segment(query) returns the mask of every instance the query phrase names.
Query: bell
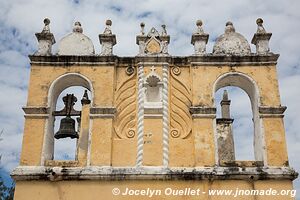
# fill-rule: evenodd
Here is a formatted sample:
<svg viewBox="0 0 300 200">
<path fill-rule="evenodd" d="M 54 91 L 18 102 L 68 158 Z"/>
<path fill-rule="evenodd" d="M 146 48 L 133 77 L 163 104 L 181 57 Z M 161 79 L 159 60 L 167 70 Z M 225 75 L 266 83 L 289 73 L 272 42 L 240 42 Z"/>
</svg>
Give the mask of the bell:
<svg viewBox="0 0 300 200">
<path fill-rule="evenodd" d="M 68 116 L 62 119 L 61 118 L 60 128 L 59 130 L 54 136 L 56 139 L 65 138 L 69 137 L 73 139 L 74 138 L 79 138 L 79 136 L 77 132 L 75 130 L 75 120 Z"/>
</svg>

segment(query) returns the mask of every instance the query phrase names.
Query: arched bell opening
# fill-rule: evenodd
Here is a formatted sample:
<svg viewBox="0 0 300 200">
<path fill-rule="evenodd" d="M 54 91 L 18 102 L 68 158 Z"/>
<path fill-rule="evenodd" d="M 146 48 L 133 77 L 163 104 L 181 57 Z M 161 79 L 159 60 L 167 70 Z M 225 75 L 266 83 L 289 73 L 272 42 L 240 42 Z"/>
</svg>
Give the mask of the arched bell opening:
<svg viewBox="0 0 300 200">
<path fill-rule="evenodd" d="M 80 133 L 81 112 L 82 108 L 81 100 L 84 95 L 88 97 L 91 96 L 90 91 L 86 90 L 86 88 L 79 86 L 73 86 L 64 90 L 59 96 L 57 102 L 55 111 L 51 113 L 54 117 L 54 160 L 77 160 L 77 150 L 78 140 Z"/>
<path fill-rule="evenodd" d="M 245 91 L 238 87 L 231 86 L 227 86 L 219 89 L 215 94 L 215 100 L 217 111 L 217 126 L 223 123 L 223 128 L 225 128 L 227 123 L 231 132 L 233 141 L 232 142 L 232 149 L 234 154 L 234 160 L 239 160 L 241 161 L 246 160 L 253 161 L 255 160 L 254 151 L 254 128 L 253 115 L 251 107 L 251 102 L 249 97 Z"/>
<path fill-rule="evenodd" d="M 253 153 L 248 153 L 247 159 L 251 159 L 251 161 L 260 161 L 256 163 L 261 164 L 264 160 L 265 154 L 263 136 L 258 110 L 260 104 L 259 99 L 259 91 L 255 81 L 246 75 L 241 73 L 235 72 L 232 72 L 221 75 L 216 81 L 214 85 L 213 91 L 214 95 L 214 103 L 217 104 L 221 103 L 221 109 L 223 116 L 220 118 L 216 119 L 215 127 L 218 159 L 219 163 L 238 161 L 237 158 L 241 158 L 241 154 L 236 157 L 234 150 L 235 146 L 238 147 L 243 144 L 235 144 L 234 138 L 231 133 L 232 133 L 232 124 L 234 120 L 230 114 L 230 102 L 228 91 L 232 92 L 234 97 L 236 95 L 235 93 L 239 91 L 242 96 L 240 101 L 245 101 L 244 106 L 249 106 L 246 108 L 234 108 L 237 113 L 235 113 L 236 117 L 241 114 L 246 110 L 251 112 L 245 115 L 249 117 L 248 118 L 247 122 L 242 122 L 245 126 L 249 125 L 246 133 L 243 133 L 243 137 L 247 134 L 252 134 L 252 137 L 245 137 L 243 138 L 248 140 L 248 144 L 253 144 Z M 241 130 L 238 126 L 242 124 L 235 123 L 234 130 L 240 129 Z M 226 88 L 228 89 L 227 94 L 224 94 L 224 90 Z M 250 155 L 254 154 L 254 158 Z M 241 103 L 238 99 L 237 102 Z M 220 96 L 222 96 L 222 101 L 220 97 Z M 252 130 L 252 133 L 248 133 Z M 219 101 L 217 100 L 219 97 Z M 239 106 L 238 104 L 235 106 Z M 242 136 L 236 134 L 238 136 Z M 221 94 L 217 93 L 220 92 Z"/>
<path fill-rule="evenodd" d="M 90 105 L 94 104 L 93 103 L 93 98 L 94 94 L 92 85 L 89 79 L 80 74 L 74 73 L 69 73 L 61 76 L 54 80 L 51 85 L 48 94 L 48 98 L 49 116 L 46 122 L 45 129 L 45 133 L 43 147 L 41 162 L 43 166 L 47 160 L 59 159 L 68 160 L 76 160 L 76 143 L 71 140 L 69 142 L 65 142 L 61 141 L 56 144 L 55 138 L 54 137 L 58 130 L 60 126 L 61 119 L 65 118 L 67 116 L 56 116 L 52 113 L 54 113 L 62 108 L 64 104 L 62 99 L 67 93 L 76 95 L 77 101 L 74 106 L 75 110 L 81 111 L 81 100 L 83 96 L 85 90 L 87 90 L 87 95 L 91 102 Z M 75 130 L 81 130 L 77 127 L 79 126 L 78 120 L 74 116 L 70 117 L 75 119 Z M 63 151 L 70 152 L 65 154 L 64 155 Z"/>
</svg>

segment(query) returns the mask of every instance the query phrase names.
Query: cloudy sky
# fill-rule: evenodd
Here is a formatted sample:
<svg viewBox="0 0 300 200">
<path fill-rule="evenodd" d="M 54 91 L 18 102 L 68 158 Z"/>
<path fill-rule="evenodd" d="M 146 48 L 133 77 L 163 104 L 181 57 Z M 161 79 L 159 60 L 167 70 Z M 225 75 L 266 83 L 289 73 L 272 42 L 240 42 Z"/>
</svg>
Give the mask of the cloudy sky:
<svg viewBox="0 0 300 200">
<path fill-rule="evenodd" d="M 219 1 L 215 0 L 193 0 L 189 1 L 173 0 L 147 0 L 139 1 L 135 0 L 117 1 L 102 0 L 97 1 L 79 0 L 0 0 L 0 128 L 3 132 L 0 148 L 2 173 L 10 172 L 17 165 L 21 149 L 23 125 L 24 120 L 21 108 L 26 102 L 29 73 L 29 63 L 28 54 L 32 54 L 37 48 L 37 43 L 34 33 L 42 31 L 44 18 L 48 17 L 51 21 L 50 27 L 55 36 L 57 42 L 66 34 L 70 32 L 75 21 L 80 21 L 84 29 L 84 33 L 92 39 L 97 53 L 101 50 L 97 35 L 104 30 L 104 21 L 109 18 L 114 22 L 112 28 L 117 37 L 117 44 L 114 49 L 115 54 L 122 56 L 129 56 L 136 55 L 138 49 L 134 39 L 139 30 L 139 22 L 145 22 L 147 31 L 153 26 L 160 29 L 161 24 L 166 24 L 168 33 L 172 36 L 169 51 L 172 55 L 190 55 L 193 51 L 190 41 L 191 34 L 195 28 L 195 20 L 203 19 L 205 32 L 209 33 L 210 37 L 207 51 L 211 52 L 216 37 L 224 32 L 225 23 L 229 20 L 233 22 L 236 30 L 244 35 L 250 41 L 256 29 L 255 20 L 259 17 L 263 18 L 266 30 L 273 33 L 270 43 L 271 51 L 281 54 L 278 64 L 278 73 L 282 104 L 288 106 L 285 118 L 286 135 L 291 166 L 300 171 L 300 161 L 299 157 L 300 137 L 298 133 L 300 126 L 298 115 L 300 111 L 300 66 L 300 42 L 299 38 L 300 32 L 300 0 L 294 0 L 246 0 L 242 1 L 230 0 Z M 229 88 L 233 104 L 233 116 L 240 119 L 235 122 L 235 131 L 243 135 L 239 140 L 244 141 L 249 141 L 248 127 L 251 117 L 247 109 L 241 109 L 249 106 L 248 97 L 242 92 L 235 89 Z M 239 146 L 239 156 L 244 159 L 251 158 L 251 154 L 246 156 L 248 148 L 240 148 L 245 145 L 251 147 L 251 142 Z M 300 192 L 300 181 L 296 181 L 296 186 Z M 54 47 L 55 52 L 57 48 L 57 43 Z M 220 91 L 217 96 L 221 95 Z"/>
</svg>

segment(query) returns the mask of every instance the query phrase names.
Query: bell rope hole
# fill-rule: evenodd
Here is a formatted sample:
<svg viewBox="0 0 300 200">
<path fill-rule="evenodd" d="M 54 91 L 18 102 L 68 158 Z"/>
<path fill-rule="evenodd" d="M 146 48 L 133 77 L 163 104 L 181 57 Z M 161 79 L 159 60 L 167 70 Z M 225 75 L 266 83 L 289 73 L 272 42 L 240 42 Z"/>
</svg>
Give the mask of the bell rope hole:
<svg viewBox="0 0 300 200">
<path fill-rule="evenodd" d="M 228 86 L 220 89 L 215 93 L 215 101 L 217 109 L 217 118 L 222 118 L 225 116 L 227 119 L 228 117 L 226 112 L 229 112 L 229 118 L 233 119 L 232 126 L 232 130 L 235 160 L 255 160 L 254 153 L 254 129 L 253 116 L 251 106 L 251 102 L 249 97 L 246 92 L 238 87 Z M 222 101 L 224 97 L 224 93 L 225 89 L 227 93 L 225 96 L 227 95 L 229 103 L 229 108 L 227 111 L 225 107 L 226 102 Z M 221 103 L 223 106 L 223 115 L 222 112 L 222 108 Z"/>
<path fill-rule="evenodd" d="M 54 144 L 54 160 L 77 160 L 77 139 L 76 137 L 70 138 L 72 137 L 68 137 L 64 138 L 58 138 L 55 139 Z M 69 87 L 61 92 L 57 100 L 55 111 L 61 111 L 65 106 L 63 99 L 68 94 L 74 94 L 74 95 L 77 99 L 73 107 L 75 111 L 81 111 L 82 107 L 80 100 L 81 100 L 86 89 L 86 88 L 79 86 L 71 86 L 73 87 Z M 75 128 L 76 134 L 80 135 L 79 134 L 80 128 L 80 116 L 55 116 L 54 129 L 53 138 L 56 134 L 56 138 L 57 137 L 58 131 L 62 131 L 60 130 L 61 126 L 61 123 L 63 123 L 67 126 L 72 126 L 72 123 L 75 123 Z M 89 98 L 90 96 L 91 98 L 91 94 L 89 90 L 87 90 Z"/>
</svg>

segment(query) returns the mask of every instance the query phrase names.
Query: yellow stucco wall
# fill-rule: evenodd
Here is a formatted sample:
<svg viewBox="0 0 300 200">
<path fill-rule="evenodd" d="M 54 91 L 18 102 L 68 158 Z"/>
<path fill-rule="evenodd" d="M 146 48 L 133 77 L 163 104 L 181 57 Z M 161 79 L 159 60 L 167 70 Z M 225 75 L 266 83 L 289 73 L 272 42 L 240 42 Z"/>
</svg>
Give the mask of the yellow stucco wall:
<svg viewBox="0 0 300 200">
<path fill-rule="evenodd" d="M 245 74 L 254 80 L 258 87 L 260 96 L 260 104 L 265 106 L 276 107 L 280 106 L 280 100 L 275 66 L 241 66 L 237 67 L 221 66 L 180 66 L 181 72 L 178 80 L 191 91 L 190 100 L 193 106 L 203 106 L 214 107 L 214 102 L 213 98 L 214 94 L 213 88 L 218 77 L 227 73 L 234 72 Z M 63 74 L 72 73 L 78 73 L 86 77 L 91 81 L 94 90 L 93 107 L 114 107 L 114 92 L 119 85 L 126 80 L 125 67 L 122 67 L 115 72 L 115 66 L 71 66 L 42 66 L 32 65 L 27 106 L 43 106 L 47 107 L 49 89 L 53 81 Z M 214 121 L 210 118 L 203 118 L 201 119 L 193 119 L 192 127 L 192 134 L 185 139 L 175 138 L 170 138 L 170 166 L 213 166 L 215 163 L 214 127 L 213 126 Z M 136 148 L 136 137 L 130 138 L 119 138 L 114 136 L 113 130 L 114 122 L 110 119 L 92 119 L 91 148 L 91 162 L 98 165 L 129 166 L 134 166 L 135 162 Z M 283 124 L 282 120 L 274 118 L 262 118 L 266 139 L 268 162 L 272 165 L 282 165 L 287 162 L 287 157 Z M 37 165 L 41 159 L 43 138 L 43 134 L 45 126 L 45 119 L 26 119 L 25 125 L 23 149 L 21 159 L 21 165 Z M 155 143 L 159 146 L 150 145 L 150 153 L 145 153 L 146 157 L 161 152 L 161 138 L 156 138 L 159 134 L 155 134 Z M 280 138 L 280 142 L 270 139 L 272 130 L 276 130 L 277 138 Z M 152 127 L 151 124 L 162 120 L 151 120 L 145 119 L 146 127 Z M 156 66 L 156 71 L 160 76 L 162 73 L 161 66 Z M 151 70 L 150 65 L 145 68 L 145 77 Z M 170 96 L 176 91 L 171 88 Z M 155 161 L 155 165 L 159 165 L 160 161 Z M 162 127 L 159 124 L 153 127 Z M 118 152 L 123 152 L 120 157 Z M 136 87 L 136 79 L 133 87 Z M 155 160 L 160 157 L 155 156 Z M 32 129 L 33 126 L 37 128 Z"/>
<path fill-rule="evenodd" d="M 129 76 L 125 73 L 126 66 L 117 67 L 113 65 L 107 66 L 44 66 L 32 65 L 30 78 L 27 107 L 47 107 L 50 86 L 55 79 L 67 73 L 80 73 L 92 82 L 93 92 L 92 104 L 84 107 L 85 117 L 83 121 L 87 129 L 83 129 L 84 134 L 90 137 L 90 151 L 85 147 L 79 151 L 79 166 L 86 166 L 88 162 L 93 166 L 108 166 L 121 167 L 136 166 L 137 143 L 136 126 L 125 126 L 125 135 L 116 134 L 116 124 L 119 123 L 116 118 L 103 117 L 97 118 L 90 117 L 90 123 L 88 116 L 90 107 L 117 107 L 119 96 L 124 102 L 128 97 L 121 96 L 131 90 L 135 90 L 129 96 L 136 100 L 137 92 L 137 78 L 136 73 Z M 292 189 L 292 181 L 256 181 L 252 182 L 242 181 L 154 181 L 105 181 L 65 181 L 53 182 L 39 181 L 17 181 L 15 200 L 36 199 L 142 199 L 138 197 L 111 196 L 111 189 L 118 186 L 122 191 L 126 187 L 141 188 L 148 186 L 163 189 L 167 187 L 181 188 L 186 187 L 199 188 L 203 190 L 213 189 L 248 188 L 246 189 L 273 187 L 278 189 L 285 188 Z M 217 79 L 226 73 L 235 72 L 241 73 L 253 79 L 257 85 L 260 97 L 259 101 L 261 106 L 280 107 L 280 101 L 276 70 L 275 66 L 220 66 L 183 65 L 179 66 L 181 71 L 179 75 L 170 71 L 169 100 L 179 95 L 186 107 L 181 112 L 188 112 L 189 106 L 214 107 L 214 93 L 213 88 Z M 190 122 L 191 129 L 183 128 L 180 137 L 170 137 L 169 144 L 169 167 L 211 167 L 216 165 L 216 159 L 215 122 L 214 117 L 206 116 L 199 118 L 188 116 L 185 121 Z M 41 161 L 43 150 L 44 133 L 46 129 L 46 118 L 26 117 L 20 165 L 36 166 L 43 165 Z M 284 127 L 282 118 L 263 117 L 262 122 L 266 147 L 267 163 L 271 166 L 285 166 L 288 160 L 287 156 Z M 144 158 L 143 162 L 144 166 L 162 166 L 162 118 L 144 118 L 145 131 Z M 120 109 L 130 107 L 135 112 L 129 112 L 128 123 L 136 123 L 137 102 L 124 106 L 120 102 Z M 206 195 L 198 197 L 181 197 L 173 199 L 209 199 Z M 170 104 L 170 117 L 172 121 L 172 112 L 176 112 L 176 105 Z M 129 129 L 135 131 L 135 135 L 131 137 L 125 136 Z M 280 197 L 266 196 L 258 199 L 281 199 Z M 157 65 L 157 72 L 161 77 L 162 73 L 161 65 Z M 182 87 L 186 88 L 186 93 L 180 93 L 177 89 Z M 150 65 L 145 68 L 145 75 L 151 72 Z M 210 199 L 230 199 L 227 197 L 212 197 Z M 257 199 L 253 197 L 242 197 L 238 199 Z M 171 130 L 178 128 L 171 122 Z M 162 199 L 161 195 L 151 199 Z M 170 70 L 174 66 L 170 65 Z M 287 197 L 283 199 L 293 199 Z"/>
<path fill-rule="evenodd" d="M 276 68 L 274 65 L 261 67 L 262 66 L 238 66 L 234 67 L 228 66 L 215 66 L 217 67 L 209 66 L 203 66 L 199 65 L 192 68 L 193 82 L 192 89 L 193 87 L 193 105 L 213 106 L 213 88 L 216 81 L 220 76 L 227 73 L 236 72 L 244 74 L 254 80 L 258 87 L 260 96 L 260 102 L 262 106 L 280 106 L 280 98 L 278 89 L 278 85 Z"/>
<path fill-rule="evenodd" d="M 269 200 L 286 200 L 295 199 L 289 195 L 260 195 L 256 196 L 246 195 L 240 195 L 234 197 L 237 190 L 263 190 L 267 191 L 271 188 L 279 192 L 282 190 L 292 190 L 292 185 L 290 181 L 261 181 L 251 182 L 234 180 L 220 181 L 156 181 L 146 180 L 144 181 L 68 181 L 52 182 L 40 181 L 18 182 L 16 188 L 15 199 L 20 200 L 64 200 L 68 199 L 77 200 L 93 200 L 97 199 L 102 200 L 114 199 L 112 200 L 125 199 L 135 200 L 148 199 L 155 199 L 159 200 L 164 199 L 174 199 L 205 200 L 209 199 L 214 200 L 238 199 L 247 200 L 254 200 L 258 199 Z M 134 190 L 147 190 L 148 187 L 152 190 L 161 190 L 161 193 L 157 193 L 151 197 L 144 195 L 126 195 L 126 188 Z M 186 187 L 195 190 L 199 189 L 200 191 L 199 195 L 176 195 L 176 190 L 185 190 Z M 232 190 L 232 195 L 209 195 L 208 190 Z M 117 187 L 120 191 L 120 195 L 113 195 L 112 190 Z M 171 190 L 166 188 L 170 188 L 174 191 L 173 196 Z M 193 193 L 185 193 L 189 194 Z"/>
<path fill-rule="evenodd" d="M 88 78 L 91 82 L 93 86 L 94 91 L 93 106 L 112 106 L 113 102 L 113 97 L 114 93 L 113 90 L 115 82 L 114 73 L 114 67 L 110 66 L 102 66 L 98 67 L 92 66 L 55 66 L 57 67 L 49 66 L 40 66 L 32 65 L 31 68 L 30 81 L 29 86 L 27 106 L 47 106 L 48 96 L 48 92 L 52 82 L 60 76 L 69 73 L 78 73 Z M 98 75 L 101 74 L 101 76 Z"/>
</svg>

